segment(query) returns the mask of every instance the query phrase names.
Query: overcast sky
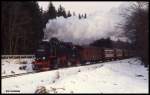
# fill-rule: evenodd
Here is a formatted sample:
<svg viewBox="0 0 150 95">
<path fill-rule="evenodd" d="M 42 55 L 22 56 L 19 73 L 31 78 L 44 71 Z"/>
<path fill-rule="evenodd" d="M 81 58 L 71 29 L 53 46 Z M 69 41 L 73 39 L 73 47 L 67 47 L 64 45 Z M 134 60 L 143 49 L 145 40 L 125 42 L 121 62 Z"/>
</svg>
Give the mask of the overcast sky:
<svg viewBox="0 0 150 95">
<path fill-rule="evenodd" d="M 56 2 L 52 2 L 56 8 L 57 10 L 60 4 L 66 9 L 66 11 L 70 10 L 71 12 L 80 13 L 85 13 L 89 14 L 94 12 L 97 11 L 108 11 L 113 7 L 117 7 L 122 3 L 124 2 L 116 2 L 118 1 L 114 2 L 101 2 L 103 1 L 98 2 L 94 1 L 96 2 L 77 2 L 73 1 L 75 2 L 72 1 L 68 2 L 70 1 L 66 2 L 60 2 L 60 1 L 58 2 L 54 1 Z M 43 1 L 44 2 L 40 1 L 42 2 L 38 2 L 40 7 L 44 8 L 43 9 L 43 10 L 47 10 L 48 8 L 48 6 L 49 2 Z"/>
</svg>

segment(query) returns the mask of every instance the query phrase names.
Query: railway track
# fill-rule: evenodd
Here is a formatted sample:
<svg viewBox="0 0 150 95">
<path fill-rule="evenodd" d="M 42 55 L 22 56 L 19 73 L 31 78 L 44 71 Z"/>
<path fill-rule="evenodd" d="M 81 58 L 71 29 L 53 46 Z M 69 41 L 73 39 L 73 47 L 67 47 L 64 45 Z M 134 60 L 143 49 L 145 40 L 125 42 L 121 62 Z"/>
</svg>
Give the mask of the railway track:
<svg viewBox="0 0 150 95">
<path fill-rule="evenodd" d="M 25 75 L 37 73 L 38 72 L 30 72 L 28 73 L 22 73 L 10 75 L 2 76 L 2 79 L 14 77 Z"/>
<path fill-rule="evenodd" d="M 43 72 L 52 71 L 52 70 L 46 70 L 44 71 L 39 71 L 33 72 L 23 73 L 15 74 L 11 75 L 1 76 L 2 79 L 15 77 L 20 76 L 26 75 L 39 73 Z M 58 69 L 53 69 L 53 70 L 57 70 Z"/>
</svg>

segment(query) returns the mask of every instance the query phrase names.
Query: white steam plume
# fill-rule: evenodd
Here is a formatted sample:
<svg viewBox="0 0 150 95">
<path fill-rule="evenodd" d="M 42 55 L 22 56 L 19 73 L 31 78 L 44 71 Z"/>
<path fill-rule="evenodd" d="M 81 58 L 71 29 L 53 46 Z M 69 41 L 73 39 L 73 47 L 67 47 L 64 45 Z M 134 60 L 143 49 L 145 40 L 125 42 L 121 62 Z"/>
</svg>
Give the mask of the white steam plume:
<svg viewBox="0 0 150 95">
<path fill-rule="evenodd" d="M 80 19 L 76 16 L 72 16 L 68 18 L 58 17 L 55 19 L 51 20 L 50 19 L 46 25 L 45 32 L 44 30 L 44 35 L 46 39 L 51 39 L 49 38 L 55 37 L 59 39 L 60 40 L 67 42 L 73 42 L 75 44 L 88 44 L 98 39 L 110 37 L 114 39 L 116 37 L 123 32 L 119 32 L 115 31 L 118 30 L 115 28 L 116 22 L 121 21 L 118 19 L 120 19 L 118 15 L 115 14 L 119 13 L 113 10 L 112 10 L 110 12 L 106 13 L 101 13 L 97 12 L 91 15 L 88 15 L 86 19 L 82 18 L 83 19 Z"/>
</svg>

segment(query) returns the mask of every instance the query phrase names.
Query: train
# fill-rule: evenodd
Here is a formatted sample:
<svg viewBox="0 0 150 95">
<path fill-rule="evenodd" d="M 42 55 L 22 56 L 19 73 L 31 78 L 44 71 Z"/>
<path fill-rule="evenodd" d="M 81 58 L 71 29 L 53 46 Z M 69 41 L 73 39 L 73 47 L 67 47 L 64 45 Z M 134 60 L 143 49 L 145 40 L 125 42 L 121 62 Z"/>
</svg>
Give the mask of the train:
<svg viewBox="0 0 150 95">
<path fill-rule="evenodd" d="M 118 60 L 126 58 L 133 57 L 133 52 L 130 51 L 126 49 L 112 48 L 104 48 L 93 46 L 85 46 L 75 45 L 70 42 L 63 42 L 59 40 L 56 38 L 52 38 L 48 41 L 41 41 L 38 47 L 35 52 L 35 60 L 32 62 L 33 66 L 33 70 L 39 71 L 57 69 L 63 67 L 67 67 L 76 66 L 85 65 L 88 63 L 92 64 L 97 63 L 114 60 Z"/>
</svg>

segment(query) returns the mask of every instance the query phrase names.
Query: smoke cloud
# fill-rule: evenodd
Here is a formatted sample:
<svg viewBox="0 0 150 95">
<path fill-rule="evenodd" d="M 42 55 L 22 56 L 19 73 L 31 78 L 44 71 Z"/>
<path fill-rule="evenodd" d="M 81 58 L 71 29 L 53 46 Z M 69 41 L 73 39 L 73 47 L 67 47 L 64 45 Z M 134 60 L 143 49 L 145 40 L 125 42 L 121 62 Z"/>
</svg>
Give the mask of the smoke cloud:
<svg viewBox="0 0 150 95">
<path fill-rule="evenodd" d="M 87 17 L 85 20 L 84 18 L 80 19 L 79 20 L 78 16 L 72 16 L 68 18 L 59 17 L 55 18 L 57 19 L 49 20 L 44 31 L 44 38 L 46 39 L 50 39 L 53 37 L 55 37 L 59 39 L 60 40 L 67 42 L 71 42 L 75 44 L 86 45 L 84 44 L 89 44 L 98 39 L 104 38 L 108 38 L 109 37 L 113 40 L 117 40 L 119 35 L 122 35 L 123 33 L 122 31 L 118 31 L 116 27 L 115 27 L 118 21 L 119 22 L 121 19 L 119 15 L 118 16 L 118 11 L 115 9 L 113 9 L 108 12 L 96 12 L 90 15 L 87 15 Z M 128 40 L 125 38 L 121 38 L 125 41 Z"/>
</svg>

